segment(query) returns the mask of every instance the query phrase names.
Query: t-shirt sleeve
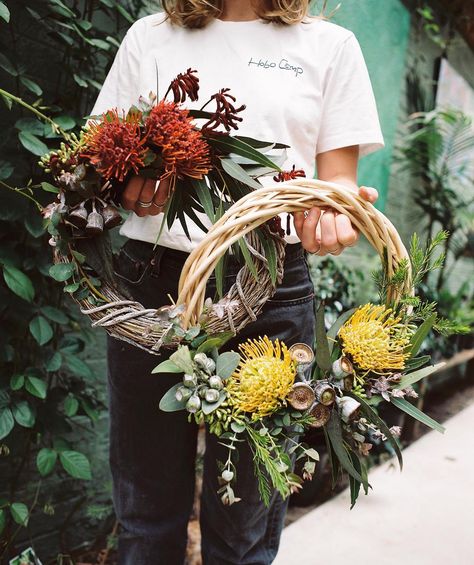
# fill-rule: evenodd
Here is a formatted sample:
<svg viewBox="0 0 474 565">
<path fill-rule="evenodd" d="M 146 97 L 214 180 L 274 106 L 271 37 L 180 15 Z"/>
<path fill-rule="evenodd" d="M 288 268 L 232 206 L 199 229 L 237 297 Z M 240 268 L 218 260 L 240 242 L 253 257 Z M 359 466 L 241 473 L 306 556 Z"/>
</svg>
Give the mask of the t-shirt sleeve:
<svg viewBox="0 0 474 565">
<path fill-rule="evenodd" d="M 329 66 L 323 88 L 323 102 L 322 119 L 318 137 L 316 153 L 321 153 L 331 150 L 348 146 L 359 145 L 359 155 L 363 156 L 384 146 L 383 136 L 380 127 L 376 104 L 369 75 L 360 46 L 353 33 L 342 43 Z"/>
<path fill-rule="evenodd" d="M 113 108 L 127 112 L 131 106 L 138 103 L 138 99 L 141 93 L 139 91 L 140 66 L 144 29 L 143 22 L 138 19 L 128 30 L 118 49 L 111 67 L 101 88 L 90 115 L 99 115 Z"/>
</svg>

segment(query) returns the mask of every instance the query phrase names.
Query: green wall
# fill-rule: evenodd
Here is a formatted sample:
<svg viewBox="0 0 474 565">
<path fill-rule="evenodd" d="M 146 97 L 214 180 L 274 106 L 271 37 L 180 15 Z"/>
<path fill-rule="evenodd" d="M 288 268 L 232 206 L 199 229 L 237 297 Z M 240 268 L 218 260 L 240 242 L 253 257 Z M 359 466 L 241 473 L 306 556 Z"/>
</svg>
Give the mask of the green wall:
<svg viewBox="0 0 474 565">
<path fill-rule="evenodd" d="M 341 2 L 340 8 L 330 20 L 353 31 L 360 43 L 369 71 L 375 95 L 386 147 L 361 159 L 359 170 L 359 183 L 376 187 L 381 192 L 377 207 L 383 210 L 386 202 L 390 167 L 393 145 L 400 111 L 401 95 L 403 88 L 405 61 L 410 29 L 410 13 L 399 0 L 329 0 L 326 12 L 327 16 Z"/>
</svg>

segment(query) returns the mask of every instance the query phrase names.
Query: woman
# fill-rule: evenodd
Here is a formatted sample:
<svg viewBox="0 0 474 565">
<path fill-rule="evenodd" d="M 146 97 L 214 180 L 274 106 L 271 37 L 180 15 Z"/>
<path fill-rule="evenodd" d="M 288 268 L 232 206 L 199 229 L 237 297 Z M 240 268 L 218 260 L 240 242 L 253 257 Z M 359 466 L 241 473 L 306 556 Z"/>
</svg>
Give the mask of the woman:
<svg viewBox="0 0 474 565">
<path fill-rule="evenodd" d="M 200 102 L 226 86 L 245 108 L 238 133 L 260 139 L 282 142 L 290 146 L 283 169 L 303 169 L 308 177 L 313 177 L 316 162 L 319 178 L 356 188 L 356 173 L 358 157 L 383 146 L 373 93 L 359 44 L 351 32 L 319 18 L 308 18 L 308 0 L 164 0 L 164 12 L 142 18 L 130 27 L 91 113 L 96 115 L 114 106 L 126 110 L 142 96 L 154 91 L 160 99 L 171 80 L 189 67 L 197 70 L 200 81 Z M 114 505 L 122 527 L 119 543 L 119 563 L 129 565 L 182 564 L 185 556 L 187 522 L 192 509 L 197 428 L 181 413 L 165 413 L 158 411 L 158 400 L 176 380 L 176 375 L 150 375 L 152 369 L 161 359 L 108 337 L 110 409 L 110 460 L 114 483 Z M 260 501 L 248 447 L 240 446 L 237 494 L 243 501 L 225 507 L 217 494 L 216 459 L 223 458 L 215 436 L 207 436 L 201 509 L 202 552 L 204 565 L 271 564 L 276 554 L 287 504 L 276 493 L 268 510 Z M 117 273 L 126 283 L 131 293 L 148 308 L 169 303 L 169 294 L 175 297 L 180 271 L 187 255 L 205 234 L 189 221 L 191 240 L 186 237 L 178 222 L 162 232 L 159 247 L 152 251 L 160 226 L 167 187 L 164 180 L 158 184 L 135 175 L 124 191 L 123 206 L 131 212 L 121 231 L 129 239 L 117 261 Z M 357 241 L 358 233 L 345 215 L 313 208 L 307 215 L 297 212 L 287 247 L 284 280 L 260 316 L 238 336 L 239 341 L 264 334 L 291 343 L 313 341 L 313 290 L 303 252 L 337 255 Z M 234 259 L 227 271 L 226 286 L 231 285 L 239 266 Z M 360 188 L 360 195 L 373 203 L 377 199 L 376 189 Z M 208 283 L 208 294 L 215 292 L 215 280 Z M 187 101 L 185 106 L 199 108 L 200 104 Z M 262 184 L 272 184 L 273 179 L 263 177 Z M 235 339 L 228 347 L 237 347 Z"/>
</svg>

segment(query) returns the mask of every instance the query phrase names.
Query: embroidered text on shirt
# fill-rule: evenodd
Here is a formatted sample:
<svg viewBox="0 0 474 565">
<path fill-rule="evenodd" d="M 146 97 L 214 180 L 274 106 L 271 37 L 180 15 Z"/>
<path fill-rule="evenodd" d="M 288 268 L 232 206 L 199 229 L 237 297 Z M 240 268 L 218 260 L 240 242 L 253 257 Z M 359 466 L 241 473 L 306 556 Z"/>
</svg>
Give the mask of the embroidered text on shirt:
<svg viewBox="0 0 474 565">
<path fill-rule="evenodd" d="M 278 68 L 282 70 L 293 71 L 296 77 L 303 73 L 302 67 L 292 65 L 285 59 L 281 59 L 278 64 L 272 61 L 265 60 L 264 62 L 262 59 L 257 60 L 253 60 L 253 57 L 251 57 L 248 63 L 248 66 L 253 65 L 263 68 L 267 69 L 272 68 Z"/>
</svg>

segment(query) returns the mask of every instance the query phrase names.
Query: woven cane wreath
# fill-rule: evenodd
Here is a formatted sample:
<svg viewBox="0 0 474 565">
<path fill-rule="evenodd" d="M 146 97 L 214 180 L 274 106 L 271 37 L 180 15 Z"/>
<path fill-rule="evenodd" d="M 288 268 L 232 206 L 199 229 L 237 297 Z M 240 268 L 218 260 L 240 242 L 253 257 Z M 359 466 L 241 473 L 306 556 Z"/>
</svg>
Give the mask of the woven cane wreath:
<svg viewBox="0 0 474 565">
<path fill-rule="evenodd" d="M 314 206 L 329 207 L 347 215 L 386 263 L 387 275 L 391 276 L 402 259 L 408 259 L 408 253 L 396 229 L 386 216 L 352 190 L 340 185 L 313 179 L 300 178 L 257 190 L 240 199 L 211 227 L 203 240 L 189 256 L 183 267 L 179 283 L 179 293 L 176 305 L 154 309 L 147 309 L 137 302 L 126 299 L 106 282 L 101 287 L 101 294 L 108 302 L 99 306 L 93 306 L 87 299 L 77 300 L 83 313 L 89 316 L 93 326 L 102 326 L 111 335 L 155 354 L 163 345 L 163 337 L 169 330 L 170 324 L 162 314 L 168 308 L 182 305 L 183 311 L 180 315 L 180 324 L 185 329 L 199 321 L 204 308 L 206 284 L 221 257 L 234 242 L 245 236 L 258 273 L 257 281 L 247 266 L 243 266 L 237 275 L 236 282 L 222 300 L 219 314 L 212 311 L 206 315 L 205 327 L 207 334 L 211 335 L 226 331 L 237 333 L 246 325 L 257 317 L 267 300 L 274 294 L 276 287 L 272 282 L 264 250 L 259 238 L 252 231 L 278 214 L 307 210 Z M 277 285 L 282 281 L 285 241 L 272 233 L 276 245 Z M 404 291 L 411 293 L 409 278 L 403 288 L 393 289 L 387 299 L 391 300 Z M 55 253 L 55 262 L 66 262 L 67 258 Z M 179 340 L 173 339 L 165 347 L 177 347 Z"/>
</svg>

